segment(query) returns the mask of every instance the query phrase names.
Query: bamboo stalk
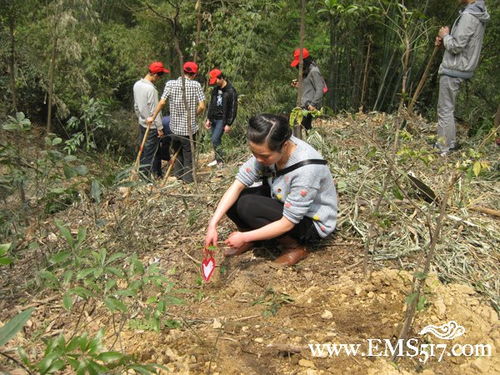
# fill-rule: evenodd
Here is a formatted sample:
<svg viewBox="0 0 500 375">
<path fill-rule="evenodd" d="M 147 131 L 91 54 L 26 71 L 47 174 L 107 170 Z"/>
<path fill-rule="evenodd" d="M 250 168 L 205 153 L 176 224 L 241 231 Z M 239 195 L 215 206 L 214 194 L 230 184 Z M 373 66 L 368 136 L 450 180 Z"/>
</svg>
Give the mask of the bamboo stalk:
<svg viewBox="0 0 500 375">
<path fill-rule="evenodd" d="M 140 146 L 138 152 L 134 165 L 134 167 L 131 176 L 131 180 L 136 180 L 138 177 L 139 170 L 140 164 L 140 160 L 144 147 L 146 140 L 150 130 L 150 125 L 149 122 L 147 127 Z"/>
<path fill-rule="evenodd" d="M 300 108 L 303 91 L 303 50 L 304 46 L 305 24 L 304 26 L 305 20 L 305 0 L 301 0 L 301 13 L 300 24 L 299 39 L 300 37 L 299 46 L 299 58 L 298 81 L 298 89 L 297 93 L 296 106 Z M 293 134 L 301 140 L 302 136 L 301 128 L 302 130 L 301 124 L 293 126 Z"/>
<path fill-rule="evenodd" d="M 163 179 L 163 185 L 166 183 L 169 177 L 174 165 L 179 154 L 182 148 L 181 146 L 175 153 L 171 159 L 170 164 L 165 175 Z"/>
<path fill-rule="evenodd" d="M 382 80 L 380 85 L 375 103 L 373 107 L 374 112 L 378 109 L 379 102 L 382 96 L 382 93 L 385 87 L 386 82 L 388 74 L 392 65 L 396 52 L 396 50 L 395 49 L 391 57 L 387 66 Z"/>
<path fill-rule="evenodd" d="M 478 212 L 484 213 L 492 216 L 499 217 L 500 217 L 500 211 L 492 209 L 486 207 L 478 206 L 474 206 L 469 208 L 472 210 Z"/>
<path fill-rule="evenodd" d="M 48 106 L 47 123 L 46 125 L 47 133 L 50 133 L 52 130 L 52 108 L 53 98 L 54 76 L 54 69 L 55 65 L 57 48 L 58 38 L 59 37 L 55 36 L 53 42 L 49 69 L 48 96 Z M 57 31 L 57 24 L 55 28 Z"/>
<path fill-rule="evenodd" d="M 364 106 L 364 102 L 367 89 L 368 79 L 368 73 L 369 63 L 371 55 L 371 49 L 372 41 L 370 36 L 368 39 L 368 44 L 365 62 L 363 78 L 362 89 L 360 104 L 361 112 L 363 112 Z"/>
<path fill-rule="evenodd" d="M 445 192 L 439 208 L 439 214 L 433 231 L 430 227 L 430 242 L 428 246 L 428 250 L 423 261 L 423 268 L 421 272 L 424 276 L 423 278 L 418 278 L 414 275 L 412 289 L 411 293 L 414 297 L 412 301 L 408 304 L 403 324 L 398 338 L 401 339 L 406 340 L 412 326 L 414 319 L 418 302 L 421 294 L 422 288 L 425 283 L 426 276 L 429 272 L 431 263 L 434 257 L 436 247 L 441 238 L 441 230 L 444 224 L 445 220 L 448 199 L 457 181 L 461 178 L 461 174 L 456 173 L 450 178 L 450 182 Z M 392 361 L 397 361 L 397 353 L 392 357 Z"/>
<path fill-rule="evenodd" d="M 14 16 L 10 16 L 12 17 L 9 24 L 10 37 L 11 41 L 10 48 L 9 69 L 11 88 L 12 102 L 12 106 L 15 112 L 17 112 L 17 98 L 15 66 L 16 66 L 16 56 L 15 52 L 16 48 L 15 29 L 15 25 Z"/>
<path fill-rule="evenodd" d="M 439 46 L 434 46 L 434 48 L 430 57 L 428 61 L 427 65 L 421 78 L 414 93 L 410 103 L 408 107 L 408 110 L 411 114 L 413 111 L 413 109 L 422 90 L 428 78 L 431 67 L 438 50 L 439 50 Z"/>
<path fill-rule="evenodd" d="M 198 53 L 200 41 L 201 25 L 201 6 L 202 8 L 201 0 L 197 0 L 195 5 L 196 19 L 196 31 L 195 44 L 193 60 L 195 62 L 197 62 L 198 58 Z"/>
</svg>

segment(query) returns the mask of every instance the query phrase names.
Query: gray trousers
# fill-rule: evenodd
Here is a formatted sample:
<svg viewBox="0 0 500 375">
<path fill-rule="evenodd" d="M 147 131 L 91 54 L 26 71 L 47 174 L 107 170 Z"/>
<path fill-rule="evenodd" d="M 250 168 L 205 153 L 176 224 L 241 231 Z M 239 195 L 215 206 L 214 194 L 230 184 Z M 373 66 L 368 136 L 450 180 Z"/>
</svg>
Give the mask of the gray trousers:
<svg viewBox="0 0 500 375">
<path fill-rule="evenodd" d="M 456 128 L 454 116 L 455 103 L 457 94 L 459 90 L 460 85 L 465 79 L 452 77 L 445 75 L 441 75 L 439 83 L 439 95 L 437 111 L 438 118 L 437 133 L 438 139 L 437 146 L 441 151 L 446 152 L 455 147 L 456 145 Z"/>
</svg>

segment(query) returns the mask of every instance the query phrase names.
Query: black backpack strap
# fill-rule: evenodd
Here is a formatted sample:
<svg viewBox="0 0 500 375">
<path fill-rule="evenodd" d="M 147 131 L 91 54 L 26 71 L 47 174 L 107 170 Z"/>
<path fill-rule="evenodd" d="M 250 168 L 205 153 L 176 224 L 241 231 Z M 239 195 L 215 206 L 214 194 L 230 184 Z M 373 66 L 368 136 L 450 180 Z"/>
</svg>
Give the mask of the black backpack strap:
<svg viewBox="0 0 500 375">
<path fill-rule="evenodd" d="M 289 173 L 294 170 L 300 168 L 304 166 L 313 164 L 320 165 L 327 165 L 327 161 L 322 159 L 306 159 L 276 172 L 274 177 L 278 177 L 286 174 Z"/>
<path fill-rule="evenodd" d="M 263 173 L 262 178 L 262 180 L 264 185 L 269 185 L 268 182 L 267 178 L 272 177 L 273 179 L 280 176 L 287 174 L 296 169 L 300 168 L 304 166 L 313 164 L 320 165 L 327 165 L 327 161 L 322 159 L 306 159 L 281 170 L 274 172 L 268 171 L 267 173 Z"/>
</svg>

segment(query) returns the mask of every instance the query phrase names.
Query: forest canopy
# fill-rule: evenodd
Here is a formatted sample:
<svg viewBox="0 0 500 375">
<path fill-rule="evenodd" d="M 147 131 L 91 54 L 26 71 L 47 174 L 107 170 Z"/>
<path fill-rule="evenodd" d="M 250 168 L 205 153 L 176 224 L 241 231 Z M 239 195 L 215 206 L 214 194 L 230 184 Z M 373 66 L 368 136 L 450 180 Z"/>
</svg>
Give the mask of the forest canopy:
<svg viewBox="0 0 500 375">
<path fill-rule="evenodd" d="M 132 109 L 131 89 L 134 82 L 145 73 L 150 61 L 161 60 L 171 71 L 170 78 L 176 78 L 180 72 L 174 41 L 177 37 L 184 59 L 196 59 L 201 68 L 198 80 L 205 84 L 208 71 L 214 67 L 221 68 L 239 90 L 241 98 L 240 120 L 258 112 L 287 113 L 293 108 L 295 94 L 288 84 L 297 73 L 289 65 L 293 50 L 299 45 L 300 1 L 231 0 L 227 1 L 94 0 L 2 1 L 0 12 L 1 30 L 0 68 L 3 73 L 0 82 L 1 101 L 0 112 L 5 115 L 23 111 L 27 117 L 46 121 L 49 107 L 57 132 L 69 136 L 79 128 L 71 118 L 79 118 L 90 110 L 113 113 L 112 119 L 119 124 L 123 120 L 116 111 Z M 311 0 L 306 2 L 304 44 L 318 64 L 330 88 L 325 101 L 327 114 L 361 109 L 391 112 L 409 101 L 433 52 L 435 36 L 440 26 L 452 24 L 460 7 L 456 0 L 399 1 L 391 0 Z M 498 54 L 499 12 L 494 2 L 487 1 L 491 18 L 487 27 L 481 61 L 474 77 L 460 95 L 457 116 L 473 125 L 470 132 L 485 131 L 490 127 L 499 99 L 497 61 Z M 438 51 L 431 64 L 431 74 L 416 105 L 417 111 L 433 120 L 435 116 L 438 80 L 436 75 L 442 52 Z"/>
</svg>

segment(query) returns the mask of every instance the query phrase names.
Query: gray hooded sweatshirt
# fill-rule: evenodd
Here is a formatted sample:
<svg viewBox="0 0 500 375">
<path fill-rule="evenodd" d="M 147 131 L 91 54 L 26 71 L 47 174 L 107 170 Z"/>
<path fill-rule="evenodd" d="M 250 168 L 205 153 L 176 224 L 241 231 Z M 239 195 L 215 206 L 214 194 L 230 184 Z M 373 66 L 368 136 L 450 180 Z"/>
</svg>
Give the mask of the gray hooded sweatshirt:
<svg viewBox="0 0 500 375">
<path fill-rule="evenodd" d="M 478 0 L 461 11 L 459 16 L 454 23 L 450 34 L 443 38 L 443 42 L 445 50 L 442 62 L 439 69 L 439 74 L 459 78 L 468 79 L 472 77 L 474 71 L 478 64 L 485 30 L 485 26 L 490 18 L 484 0 Z"/>
<path fill-rule="evenodd" d="M 317 65 L 313 61 L 310 66 L 308 74 L 304 77 L 303 84 L 303 91 L 301 101 L 301 107 L 306 108 L 311 105 L 318 109 L 321 108 L 322 99 L 324 94 L 323 90 L 325 86 L 325 82 L 323 78 Z"/>
</svg>

